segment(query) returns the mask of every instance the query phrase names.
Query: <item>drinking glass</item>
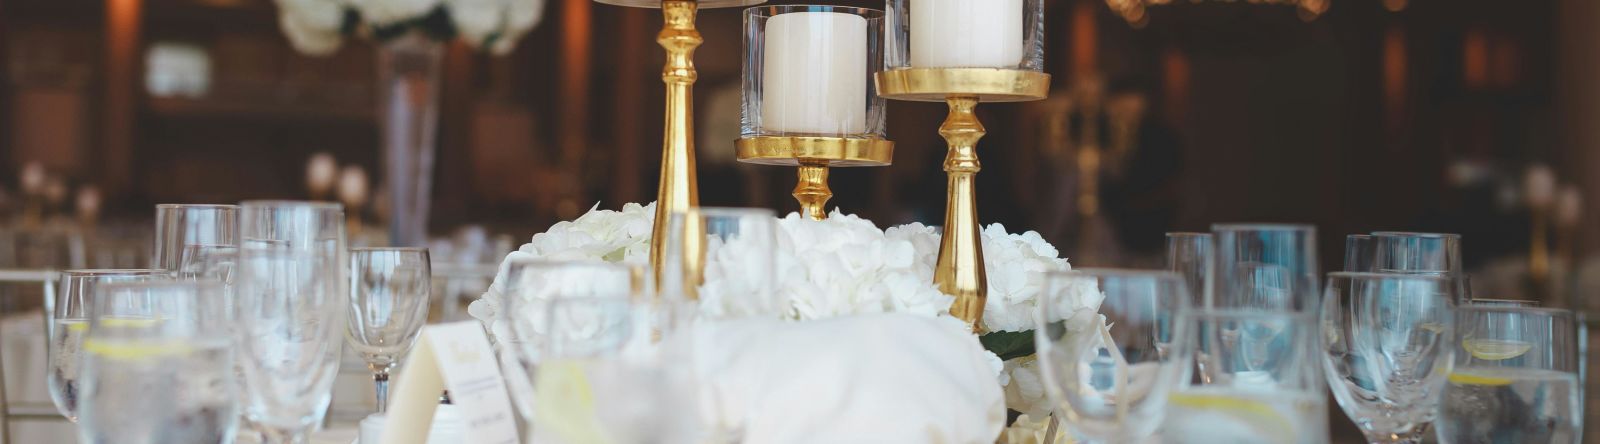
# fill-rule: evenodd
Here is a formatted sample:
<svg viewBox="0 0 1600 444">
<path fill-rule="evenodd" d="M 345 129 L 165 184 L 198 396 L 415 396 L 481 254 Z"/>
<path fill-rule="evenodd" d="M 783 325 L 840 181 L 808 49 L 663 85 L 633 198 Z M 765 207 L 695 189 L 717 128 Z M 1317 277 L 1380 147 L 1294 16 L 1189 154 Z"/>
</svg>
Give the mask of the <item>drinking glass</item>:
<svg viewBox="0 0 1600 444">
<path fill-rule="evenodd" d="M 1455 352 L 1455 368 L 1448 376 L 1439 413 L 1438 439 L 1440 443 L 1577 443 L 1581 439 L 1583 388 L 1580 376 L 1579 327 L 1574 314 L 1568 310 L 1528 307 L 1468 305 L 1458 309 L 1456 334 L 1449 345 Z"/>
<path fill-rule="evenodd" d="M 84 342 L 81 418 L 79 425 L 79 443 L 94 444 L 232 443 L 239 416 L 233 357 L 220 283 L 213 281 L 114 282 L 101 287 L 94 301 L 90 322 Z"/>
<path fill-rule="evenodd" d="M 47 329 L 51 339 L 48 344 L 48 352 L 50 369 L 47 380 L 47 386 L 53 401 L 59 412 L 70 421 L 78 422 L 77 404 L 80 392 L 81 366 L 81 355 L 84 336 L 88 329 L 92 302 L 100 287 L 111 283 L 148 281 L 166 278 L 171 275 L 165 270 L 143 269 L 90 269 L 86 270 L 66 270 L 59 273 L 56 297 Z"/>
<path fill-rule="evenodd" d="M 1191 306 L 1196 310 L 1210 309 L 1214 305 L 1211 294 L 1214 275 L 1214 239 L 1211 233 L 1167 233 L 1167 269 L 1184 277 L 1193 300 Z"/>
<path fill-rule="evenodd" d="M 1081 442 L 1139 442 L 1153 434 L 1162 422 L 1170 391 L 1189 380 L 1193 366 L 1191 330 L 1185 317 L 1190 299 L 1182 277 L 1165 271 L 1093 270 L 1050 272 L 1035 315 L 1035 343 L 1047 393 Z M 1086 300 L 1102 299 L 1097 316 L 1090 310 L 1084 310 Z"/>
<path fill-rule="evenodd" d="M 349 342 L 363 358 L 374 375 L 378 413 L 386 410 L 390 372 L 413 345 L 426 320 L 432 284 L 429 253 L 426 248 L 351 248 L 350 253 L 350 307 L 347 336 Z"/>
<path fill-rule="evenodd" d="M 1461 252 L 1461 237 L 1457 234 L 1380 231 L 1372 234 L 1374 252 L 1373 261 L 1373 271 L 1384 272 L 1415 273 L 1441 273 L 1458 274 L 1462 273 Z"/>
<path fill-rule="evenodd" d="M 331 389 L 338 367 L 347 306 L 343 254 L 343 214 L 339 204 L 279 201 L 252 201 L 241 204 L 241 244 L 235 288 L 236 328 L 247 395 L 246 414 L 251 423 L 259 427 L 269 443 L 304 442 L 325 415 L 331 398 Z"/>
<path fill-rule="evenodd" d="M 1344 271 L 1353 272 L 1374 272 L 1373 263 L 1376 245 L 1373 236 L 1365 234 L 1353 234 L 1346 236 L 1344 264 Z"/>
<path fill-rule="evenodd" d="M 503 304 L 497 312 L 500 318 L 496 324 L 496 334 L 501 352 L 502 369 L 508 374 L 508 391 L 526 421 L 533 421 L 534 405 L 532 378 L 545 350 L 548 339 L 554 332 L 547 323 L 547 305 L 555 300 L 608 298 L 617 299 L 644 299 L 635 284 L 634 271 L 628 265 L 595 261 L 560 261 L 537 259 L 516 259 L 506 262 L 503 284 Z"/>
<path fill-rule="evenodd" d="M 533 442 L 560 443 L 674 444 L 703 442 L 704 435 L 695 386 L 686 351 L 687 341 L 648 342 L 649 328 L 639 323 L 639 303 L 628 298 L 598 297 L 557 299 L 544 304 L 544 330 L 523 330 L 534 325 L 520 322 L 517 329 L 541 337 L 541 362 L 534 372 Z"/>
<path fill-rule="evenodd" d="M 1321 315 L 1323 362 L 1328 383 L 1339 405 L 1361 430 L 1370 443 L 1419 443 L 1434 418 L 1440 399 L 1439 395 L 1450 369 L 1453 348 L 1448 342 L 1455 324 L 1452 308 L 1454 286 L 1447 277 L 1425 275 L 1337 272 L 1329 274 Z"/>
<path fill-rule="evenodd" d="M 234 205 L 196 205 L 162 204 L 156 207 L 155 237 L 151 263 L 152 268 L 166 269 L 176 272 L 199 273 L 203 272 L 204 259 L 218 251 L 229 251 L 239 246 L 239 207 Z"/>
<path fill-rule="evenodd" d="M 668 228 L 664 273 L 659 287 L 664 298 L 674 301 L 698 301 L 699 315 L 713 319 L 779 318 L 789 313 L 788 299 L 775 290 L 776 215 L 770 210 L 743 208 L 694 208 L 673 215 Z M 696 255 L 704 258 L 703 280 L 696 280 L 702 274 L 687 267 L 692 262 L 683 260 Z M 702 242 L 695 236 L 701 229 L 706 233 Z"/>
<path fill-rule="evenodd" d="M 1291 310 L 1301 312 L 1315 312 L 1318 306 L 1318 286 L 1319 267 L 1316 257 L 1316 228 L 1308 225 L 1266 224 L 1216 224 L 1212 229 L 1216 244 L 1215 283 L 1212 297 L 1216 308 L 1227 309 Z"/>
<path fill-rule="evenodd" d="M 1170 397 L 1161 443 L 1297 443 L 1310 444 L 1327 442 L 1328 420 L 1318 359 L 1305 351 L 1315 346 L 1319 332 L 1312 314 L 1280 311 L 1204 311 L 1191 313 L 1188 317 L 1195 326 L 1199 382 L 1180 386 Z"/>
</svg>

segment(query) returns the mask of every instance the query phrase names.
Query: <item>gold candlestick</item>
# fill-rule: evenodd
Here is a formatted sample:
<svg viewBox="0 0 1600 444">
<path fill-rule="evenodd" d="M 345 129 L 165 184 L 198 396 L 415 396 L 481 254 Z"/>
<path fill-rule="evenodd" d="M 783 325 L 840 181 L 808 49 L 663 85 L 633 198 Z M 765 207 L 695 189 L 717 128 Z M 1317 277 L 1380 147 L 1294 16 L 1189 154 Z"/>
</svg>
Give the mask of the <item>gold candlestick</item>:
<svg viewBox="0 0 1600 444">
<path fill-rule="evenodd" d="M 698 75 L 693 62 L 694 52 L 704 41 L 695 26 L 698 8 L 732 7 L 759 4 L 767 0 L 596 0 L 601 3 L 632 7 L 661 8 L 665 24 L 656 41 L 668 52 L 662 78 L 666 86 L 666 104 L 662 161 L 655 218 L 653 226 L 650 255 L 654 278 L 660 283 L 664 274 L 669 223 L 673 214 L 684 212 L 699 205 L 693 138 L 693 87 Z M 687 221 L 684 229 L 690 233 L 697 233 L 697 241 L 685 243 L 683 262 L 687 297 L 694 298 L 693 289 L 700 281 L 704 257 L 704 228 L 694 221 Z"/>
<path fill-rule="evenodd" d="M 877 73 L 876 80 L 879 94 L 889 99 L 913 101 L 942 101 L 948 104 L 950 113 L 939 131 L 949 146 L 944 168 L 948 175 L 945 223 L 934 278 L 941 291 L 956 298 L 950 313 L 967 323 L 974 332 L 983 332 L 982 318 L 987 290 L 975 193 L 975 177 L 981 166 L 976 153 L 977 142 L 985 135 L 985 129 L 974 113 L 977 104 L 983 102 L 1012 102 L 1044 99 L 1048 95 L 1050 76 L 1042 72 L 1012 69 L 980 68 L 904 68 Z"/>
<path fill-rule="evenodd" d="M 793 194 L 801 206 L 801 214 L 813 220 L 824 220 L 827 216 L 825 204 L 833 195 L 828 183 L 829 167 L 842 167 L 888 166 L 892 163 L 894 144 L 890 141 L 876 138 L 812 137 L 759 136 L 737 139 L 736 144 L 737 158 L 742 162 L 755 164 L 798 167 L 798 183 Z"/>
</svg>

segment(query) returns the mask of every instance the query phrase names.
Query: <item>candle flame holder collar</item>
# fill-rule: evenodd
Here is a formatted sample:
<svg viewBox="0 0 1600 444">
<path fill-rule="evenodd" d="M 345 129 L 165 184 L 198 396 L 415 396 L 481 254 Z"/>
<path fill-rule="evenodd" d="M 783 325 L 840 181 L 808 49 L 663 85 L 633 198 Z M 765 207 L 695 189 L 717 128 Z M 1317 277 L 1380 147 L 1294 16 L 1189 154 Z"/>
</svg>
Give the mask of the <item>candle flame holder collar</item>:
<svg viewBox="0 0 1600 444">
<path fill-rule="evenodd" d="M 798 183 L 792 194 L 800 204 L 802 215 L 815 221 L 827 218 L 825 204 L 834 195 L 827 182 L 830 167 L 888 166 L 892 163 L 894 144 L 884 138 L 885 100 L 876 94 L 871 79 L 883 66 L 884 11 L 863 8 L 834 6 L 792 5 L 746 8 L 744 15 L 743 97 L 741 138 L 736 141 L 737 158 L 744 163 L 798 167 Z"/>
<path fill-rule="evenodd" d="M 988 291 L 975 192 L 976 174 L 982 169 L 975 147 L 986 131 L 974 112 L 979 103 L 1042 100 L 1048 96 L 1051 76 L 1043 72 L 1043 0 L 888 0 L 888 69 L 875 75 L 876 88 L 885 99 L 946 103 L 950 111 L 939 132 L 949 146 L 943 167 L 947 174 L 947 201 L 944 226 L 934 278 L 941 291 L 957 298 L 949 311 L 976 332 L 984 332 L 982 320 Z"/>
</svg>

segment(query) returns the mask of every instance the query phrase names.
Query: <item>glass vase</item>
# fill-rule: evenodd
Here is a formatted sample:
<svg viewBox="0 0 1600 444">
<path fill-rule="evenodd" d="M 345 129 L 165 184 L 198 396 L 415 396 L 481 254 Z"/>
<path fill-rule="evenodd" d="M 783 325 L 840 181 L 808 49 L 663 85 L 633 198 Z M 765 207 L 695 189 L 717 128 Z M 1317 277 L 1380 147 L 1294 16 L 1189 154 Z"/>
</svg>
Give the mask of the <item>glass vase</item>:
<svg viewBox="0 0 1600 444">
<path fill-rule="evenodd" d="M 380 133 L 389 211 L 389 241 L 392 246 L 422 246 L 426 244 L 435 146 L 437 131 L 442 62 L 445 50 L 445 44 L 416 33 L 410 33 L 382 43 L 379 47 L 377 61 Z"/>
</svg>

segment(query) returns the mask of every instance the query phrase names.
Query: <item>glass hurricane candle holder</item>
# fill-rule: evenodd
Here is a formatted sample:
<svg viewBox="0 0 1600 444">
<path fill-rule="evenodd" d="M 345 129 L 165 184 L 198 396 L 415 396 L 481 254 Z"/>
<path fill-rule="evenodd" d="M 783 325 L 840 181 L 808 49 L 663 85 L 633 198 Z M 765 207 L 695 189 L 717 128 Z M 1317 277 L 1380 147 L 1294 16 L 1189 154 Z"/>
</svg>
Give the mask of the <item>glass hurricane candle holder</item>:
<svg viewBox="0 0 1600 444">
<path fill-rule="evenodd" d="M 794 192 L 804 215 L 817 221 L 826 217 L 825 203 L 833 195 L 827 184 L 829 167 L 884 166 L 892 162 L 893 144 L 885 139 L 885 100 L 878 95 L 872 76 L 883 69 L 884 13 L 878 10 L 854 7 L 793 5 L 749 8 L 744 11 L 743 101 L 740 139 L 736 143 L 739 160 L 749 163 L 798 167 L 799 183 Z"/>
<path fill-rule="evenodd" d="M 942 292 L 957 298 L 950 312 L 979 333 L 987 289 L 975 196 L 975 179 L 981 168 L 975 145 L 987 132 L 974 113 L 980 102 L 1008 102 L 1040 100 L 1048 96 L 1050 76 L 1043 72 L 1043 0 L 887 0 L 886 21 L 886 68 L 874 78 L 880 95 L 892 100 L 946 102 L 950 112 L 939 132 L 948 143 L 948 154 L 943 164 L 948 177 L 945 222 L 934 278 Z"/>
</svg>

